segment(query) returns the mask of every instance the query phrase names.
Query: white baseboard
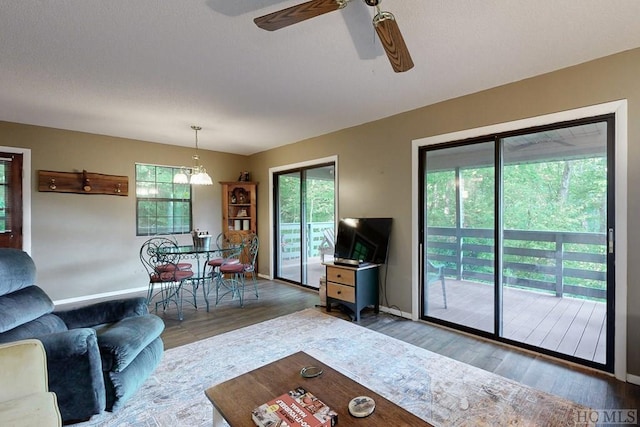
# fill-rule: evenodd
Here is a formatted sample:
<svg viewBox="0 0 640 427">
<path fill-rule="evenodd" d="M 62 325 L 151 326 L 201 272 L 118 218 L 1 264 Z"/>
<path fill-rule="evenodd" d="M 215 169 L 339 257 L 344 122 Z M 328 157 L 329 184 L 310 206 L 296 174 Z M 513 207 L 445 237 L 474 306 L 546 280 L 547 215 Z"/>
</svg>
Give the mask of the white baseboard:
<svg viewBox="0 0 640 427">
<path fill-rule="evenodd" d="M 396 308 L 391 308 L 384 306 L 380 306 L 379 308 L 381 312 L 389 313 L 390 314 L 405 318 L 411 320 L 412 320 L 412 316 L 411 313 L 404 312 Z"/>
<path fill-rule="evenodd" d="M 640 385 L 640 376 L 629 374 L 626 375 L 627 382 L 637 385 Z"/>
<path fill-rule="evenodd" d="M 134 294 L 146 293 L 148 289 L 148 285 L 143 287 L 135 288 L 125 290 L 115 291 L 89 295 L 53 301 L 55 306 L 58 306 L 72 304 L 83 304 L 94 301 L 98 300 L 109 299 L 115 297 L 120 297 L 129 295 Z"/>
</svg>

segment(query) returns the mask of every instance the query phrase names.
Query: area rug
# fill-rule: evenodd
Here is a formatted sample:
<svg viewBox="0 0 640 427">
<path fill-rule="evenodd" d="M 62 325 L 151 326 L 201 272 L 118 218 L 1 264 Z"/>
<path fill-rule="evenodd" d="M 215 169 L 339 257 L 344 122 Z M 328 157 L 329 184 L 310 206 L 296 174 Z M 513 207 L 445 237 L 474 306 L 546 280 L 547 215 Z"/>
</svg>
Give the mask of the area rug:
<svg viewBox="0 0 640 427">
<path fill-rule="evenodd" d="M 105 412 L 78 426 L 210 426 L 212 422 L 212 406 L 203 393 L 207 388 L 301 350 L 383 396 L 433 425 L 446 426 L 575 426 L 587 409 L 575 403 L 534 389 L 505 378 L 417 347 L 313 309 L 308 309 L 166 351 L 162 362 L 153 375 L 123 409 L 115 413 Z M 253 425 L 248 416 L 247 425 Z"/>
</svg>

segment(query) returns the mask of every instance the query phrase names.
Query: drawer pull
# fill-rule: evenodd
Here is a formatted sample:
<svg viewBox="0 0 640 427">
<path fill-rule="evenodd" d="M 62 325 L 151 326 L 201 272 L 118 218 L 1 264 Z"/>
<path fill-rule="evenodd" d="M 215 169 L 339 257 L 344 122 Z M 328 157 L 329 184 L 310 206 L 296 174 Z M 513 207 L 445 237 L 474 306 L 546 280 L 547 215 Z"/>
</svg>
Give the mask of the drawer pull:
<svg viewBox="0 0 640 427">
<path fill-rule="evenodd" d="M 337 277 L 339 278 L 343 277 L 339 274 L 337 274 Z"/>
<path fill-rule="evenodd" d="M 337 291 L 337 293 L 339 296 L 342 292 L 343 291 Z"/>
</svg>

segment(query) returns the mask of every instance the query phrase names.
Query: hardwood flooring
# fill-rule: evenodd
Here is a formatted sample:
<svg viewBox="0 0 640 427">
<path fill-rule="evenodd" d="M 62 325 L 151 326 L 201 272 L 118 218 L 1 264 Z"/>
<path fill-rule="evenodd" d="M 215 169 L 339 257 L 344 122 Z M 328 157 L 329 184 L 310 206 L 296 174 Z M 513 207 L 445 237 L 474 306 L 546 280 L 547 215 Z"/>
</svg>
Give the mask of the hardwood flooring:
<svg viewBox="0 0 640 427">
<path fill-rule="evenodd" d="M 618 381 L 610 375 L 558 361 L 533 353 L 527 352 L 422 322 L 415 322 L 385 313 L 376 314 L 367 308 L 363 313 L 360 325 L 431 351 L 494 373 L 549 393 L 566 398 L 594 409 L 640 409 L 640 386 Z M 203 301 L 199 301 L 197 310 L 184 303 L 184 321 L 177 321 L 175 308 L 170 308 L 164 313 L 157 313 L 165 320 L 166 328 L 162 336 L 167 349 L 175 347 L 311 307 L 319 303 L 317 292 L 289 284 L 271 281 L 259 280 L 259 299 L 255 299 L 247 285 L 245 307 L 239 308 L 237 300 L 224 299 L 218 306 L 212 306 L 210 312 L 206 312 Z M 347 315 L 333 309 L 330 314 L 348 319 Z"/>
</svg>

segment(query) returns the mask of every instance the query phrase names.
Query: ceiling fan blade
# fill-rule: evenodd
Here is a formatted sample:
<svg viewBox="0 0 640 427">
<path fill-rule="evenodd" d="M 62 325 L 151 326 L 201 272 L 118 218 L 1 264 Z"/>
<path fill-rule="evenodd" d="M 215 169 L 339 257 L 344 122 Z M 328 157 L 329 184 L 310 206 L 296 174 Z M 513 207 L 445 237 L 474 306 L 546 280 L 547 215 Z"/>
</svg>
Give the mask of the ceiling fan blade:
<svg viewBox="0 0 640 427">
<path fill-rule="evenodd" d="M 274 31 L 297 23 L 317 16 L 337 10 L 345 6 L 346 2 L 339 0 L 314 0 L 294 6 L 266 15 L 253 19 L 257 26 L 268 31 Z"/>
<path fill-rule="evenodd" d="M 375 16 L 373 21 L 376 32 L 387 55 L 392 67 L 395 72 L 404 72 L 413 68 L 414 64 L 394 16 L 388 12 L 380 12 Z"/>
</svg>

